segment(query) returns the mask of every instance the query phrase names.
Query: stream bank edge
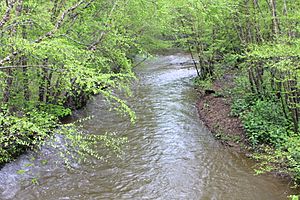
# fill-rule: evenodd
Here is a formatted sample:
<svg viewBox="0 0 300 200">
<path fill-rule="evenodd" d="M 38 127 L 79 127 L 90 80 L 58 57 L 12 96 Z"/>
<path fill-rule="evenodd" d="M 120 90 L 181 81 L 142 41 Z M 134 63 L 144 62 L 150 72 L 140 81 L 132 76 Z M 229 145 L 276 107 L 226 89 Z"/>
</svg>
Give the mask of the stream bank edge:
<svg viewBox="0 0 300 200">
<path fill-rule="evenodd" d="M 245 129 L 244 129 L 242 120 L 237 116 L 233 116 L 231 113 L 231 107 L 233 103 L 232 97 L 228 91 L 235 86 L 234 79 L 238 76 L 238 72 L 234 69 L 230 69 L 225 72 L 223 76 L 213 81 L 208 90 L 207 87 L 203 87 L 195 86 L 195 89 L 198 94 L 198 99 L 196 103 L 196 106 L 199 118 L 212 134 L 222 145 L 242 154 L 243 154 L 248 158 L 254 160 L 257 165 L 259 165 L 260 161 L 254 158 L 254 154 L 258 152 L 251 145 L 247 138 Z M 281 179 L 292 185 L 293 179 L 291 174 L 286 173 L 279 170 L 264 173 Z M 296 188 L 299 188 L 298 184 Z"/>
</svg>

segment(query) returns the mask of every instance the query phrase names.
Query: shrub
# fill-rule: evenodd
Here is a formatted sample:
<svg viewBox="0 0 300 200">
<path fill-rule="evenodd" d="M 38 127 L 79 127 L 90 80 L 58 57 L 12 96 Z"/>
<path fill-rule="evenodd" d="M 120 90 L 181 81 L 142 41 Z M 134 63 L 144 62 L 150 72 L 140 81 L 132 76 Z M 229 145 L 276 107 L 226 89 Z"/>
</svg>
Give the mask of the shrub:
<svg viewBox="0 0 300 200">
<path fill-rule="evenodd" d="M 270 100 L 266 101 L 258 100 L 251 106 L 249 111 L 244 113 L 242 117 L 243 122 L 246 133 L 252 145 L 256 145 L 264 143 L 277 146 L 281 144 L 287 140 L 289 134 L 290 128 L 289 122 L 286 119 L 283 114 L 279 104 L 275 101 Z"/>
</svg>

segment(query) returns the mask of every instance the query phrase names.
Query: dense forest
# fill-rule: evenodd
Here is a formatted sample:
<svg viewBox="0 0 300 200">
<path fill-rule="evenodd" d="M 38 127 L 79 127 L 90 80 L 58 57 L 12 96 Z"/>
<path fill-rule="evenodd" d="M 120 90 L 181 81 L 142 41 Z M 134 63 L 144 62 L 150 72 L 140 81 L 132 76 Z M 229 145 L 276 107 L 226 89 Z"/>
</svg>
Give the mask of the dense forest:
<svg viewBox="0 0 300 200">
<path fill-rule="evenodd" d="M 80 146 L 75 150 L 80 157 L 88 154 L 97 156 L 92 147 L 102 141 L 114 149 L 118 149 L 119 140 L 113 140 L 105 136 L 92 136 L 77 132 L 73 126 L 60 124 L 60 119 L 71 114 L 73 110 L 83 107 L 93 95 L 102 94 L 110 103 L 112 108 L 125 115 L 134 123 L 135 116 L 124 100 L 117 95 L 121 92 L 130 95 L 130 82 L 136 78 L 132 70 L 135 66 L 134 57 L 138 55 L 146 57 L 162 49 L 175 48 L 185 49 L 191 55 L 201 83 L 212 81 L 232 69 L 237 70 L 236 87 L 230 92 L 233 97 L 232 114 L 241 117 L 250 146 L 258 153 L 256 157 L 262 162 L 262 170 L 271 171 L 275 170 L 290 174 L 296 181 L 300 181 L 300 137 L 299 133 L 300 103 L 299 79 L 300 37 L 299 33 L 300 5 L 299 1 L 273 0 L 176 0 L 172 1 L 164 0 L 153 1 L 141 0 L 44 0 L 40 1 L 28 0 L 6 0 L 0 2 L 0 99 L 1 103 L 0 122 L 0 163 L 6 163 L 25 150 L 37 148 L 57 132 L 65 135 L 70 146 Z"/>
</svg>

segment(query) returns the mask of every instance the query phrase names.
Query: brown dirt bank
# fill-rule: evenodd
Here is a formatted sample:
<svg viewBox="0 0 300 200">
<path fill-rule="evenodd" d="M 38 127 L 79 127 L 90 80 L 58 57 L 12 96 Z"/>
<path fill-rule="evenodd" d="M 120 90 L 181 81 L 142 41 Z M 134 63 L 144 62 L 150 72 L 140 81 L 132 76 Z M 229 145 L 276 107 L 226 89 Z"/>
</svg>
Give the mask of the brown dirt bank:
<svg viewBox="0 0 300 200">
<path fill-rule="evenodd" d="M 231 104 L 232 100 L 229 92 L 230 88 L 234 87 L 234 77 L 236 76 L 234 71 L 228 71 L 220 78 L 214 82 L 210 90 L 205 90 L 207 91 L 200 90 L 200 97 L 197 103 L 198 112 L 200 118 L 208 128 L 214 135 L 217 138 L 224 144 L 231 147 L 235 148 L 240 151 L 245 151 L 247 144 L 245 133 L 241 120 L 237 117 L 230 115 L 231 109 Z"/>
</svg>

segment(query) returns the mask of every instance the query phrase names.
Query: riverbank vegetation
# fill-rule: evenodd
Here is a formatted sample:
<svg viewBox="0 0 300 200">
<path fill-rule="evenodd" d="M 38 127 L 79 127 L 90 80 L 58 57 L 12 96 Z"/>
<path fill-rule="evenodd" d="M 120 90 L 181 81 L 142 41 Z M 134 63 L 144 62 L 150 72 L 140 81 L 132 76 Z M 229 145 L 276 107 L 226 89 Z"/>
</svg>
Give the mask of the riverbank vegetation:
<svg viewBox="0 0 300 200">
<path fill-rule="evenodd" d="M 222 76 L 224 71 L 231 69 L 238 71 L 235 88 L 231 90 L 230 96 L 233 97 L 232 114 L 238 116 L 242 120 L 248 143 L 257 154 L 254 156 L 262 162 L 261 171 L 277 171 L 290 174 L 298 183 L 300 179 L 300 146 L 299 123 L 299 60 L 300 53 L 299 48 L 299 14 L 300 4 L 296 2 L 290 2 L 283 0 L 275 0 L 261 1 L 257 0 L 245 1 L 215 0 L 217 1 L 195 1 L 183 10 L 178 10 L 182 17 L 177 21 L 178 26 L 182 25 L 178 31 L 185 36 L 180 38 L 181 42 L 199 62 L 195 62 L 195 66 L 198 71 L 200 82 L 212 80 Z"/>
<path fill-rule="evenodd" d="M 133 122 L 135 118 L 134 114 L 123 99 L 117 97 L 120 92 L 130 95 L 129 84 L 135 77 L 132 71 L 133 65 L 133 59 L 136 54 L 145 54 L 155 48 L 155 40 L 163 31 L 164 21 L 157 20 L 163 18 L 157 3 L 144 1 L 134 1 L 80 0 L 61 0 L 45 1 L 17 0 L 0 1 L 0 100 L 1 104 L 0 111 L 0 164 L 6 163 L 27 149 L 39 147 L 55 133 L 62 133 L 68 140 L 68 144 L 74 143 L 74 150 L 81 155 L 86 154 L 96 156 L 94 152 L 88 146 L 96 141 L 108 144 L 116 144 L 108 141 L 107 137 L 87 137 L 83 134 L 76 135 L 70 125 L 64 125 L 59 122 L 60 119 L 71 114 L 73 110 L 83 107 L 93 95 L 102 94 L 110 103 L 112 108 L 125 115 Z M 151 37 L 154 33 L 156 37 Z"/>
<path fill-rule="evenodd" d="M 0 98 L 1 104 L 0 125 L 2 130 L 0 134 L 0 164 L 9 161 L 25 149 L 32 148 L 36 146 L 59 130 L 70 130 L 59 122 L 59 119 L 71 114 L 72 110 L 83 107 L 91 96 L 100 94 L 109 100 L 111 106 L 134 121 L 134 114 L 123 99 L 117 97 L 120 91 L 130 94 L 129 86 L 134 77 L 134 56 L 148 53 L 170 47 L 183 48 L 190 53 L 199 76 L 198 81 L 205 84 L 223 75 L 226 70 L 231 69 L 238 71 L 235 88 L 230 91 L 233 98 L 232 115 L 239 116 L 243 123 L 248 142 L 255 151 L 261 153 L 256 156 L 265 166 L 261 169 L 276 170 L 291 174 L 296 181 L 300 181 L 299 86 L 299 74 L 300 40 L 299 36 L 300 2 L 291 2 L 284 0 L 269 0 L 265 1 L 255 0 L 178 0 L 174 1 L 160 0 L 155 2 L 143 0 L 110 1 L 106 0 L 56 0 L 39 2 L 28 0 L 9 0 L 0 2 Z M 94 153 L 84 142 L 81 152 Z M 68 135 L 75 131 L 64 131 Z"/>
</svg>

